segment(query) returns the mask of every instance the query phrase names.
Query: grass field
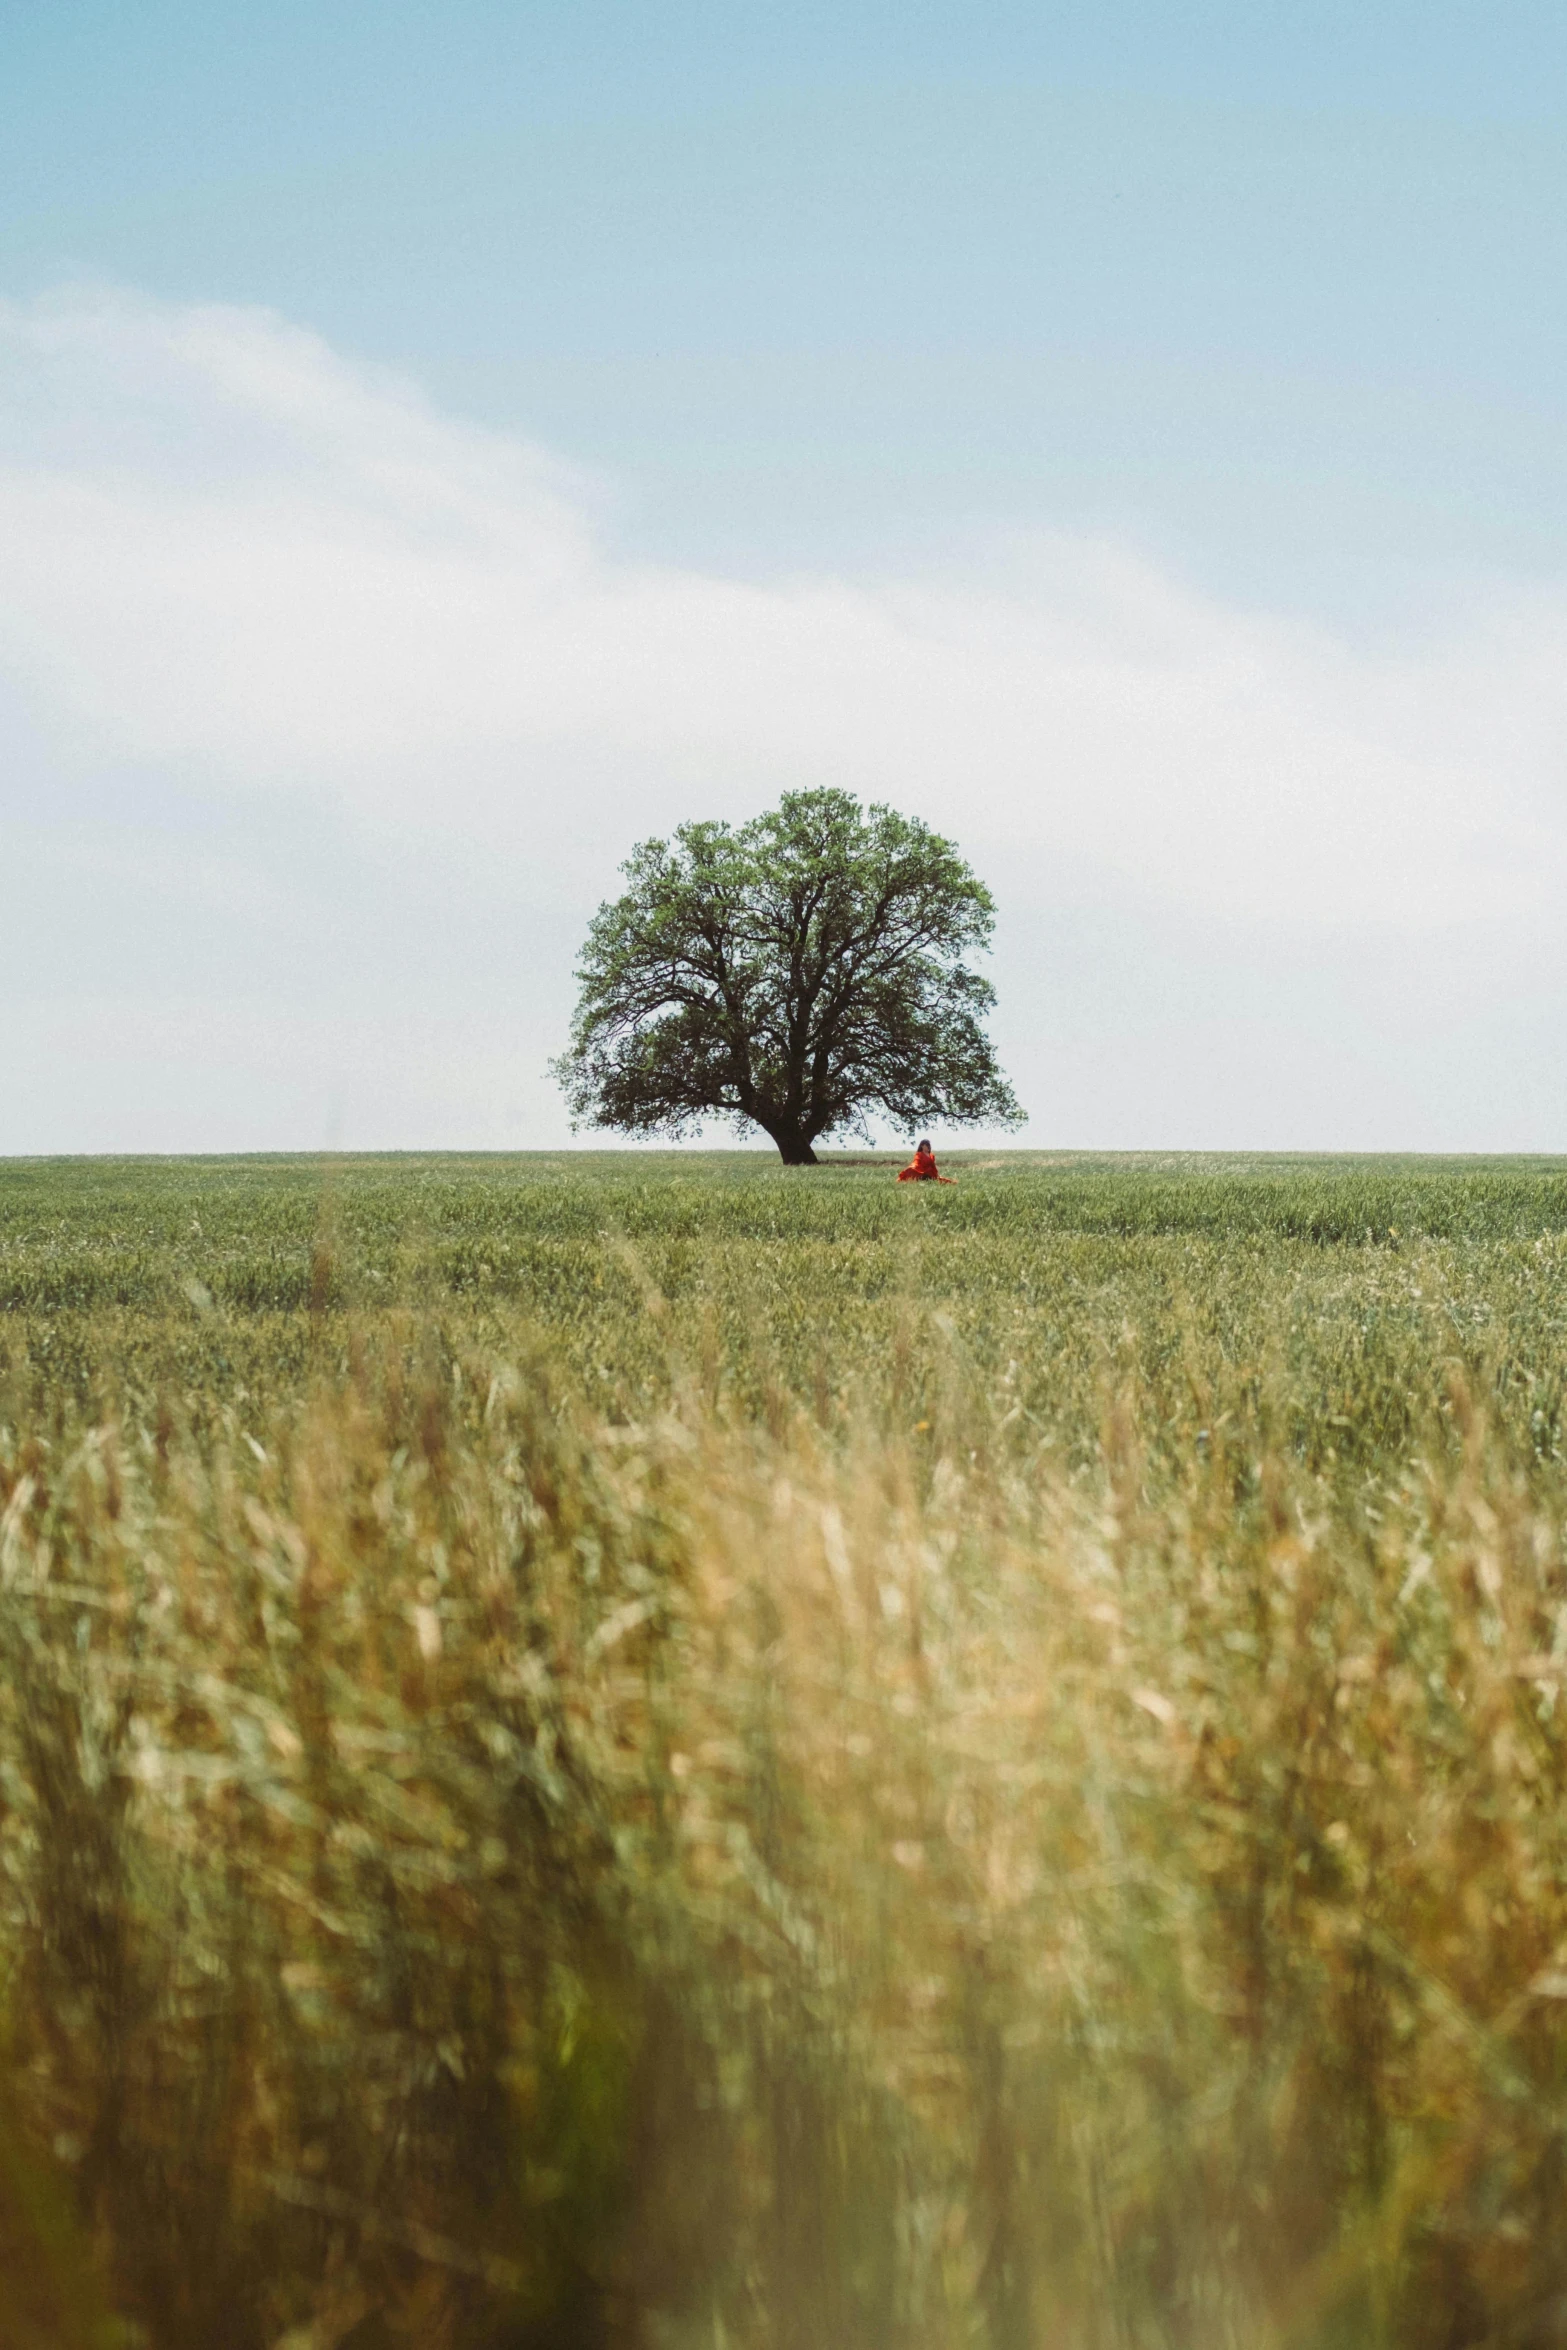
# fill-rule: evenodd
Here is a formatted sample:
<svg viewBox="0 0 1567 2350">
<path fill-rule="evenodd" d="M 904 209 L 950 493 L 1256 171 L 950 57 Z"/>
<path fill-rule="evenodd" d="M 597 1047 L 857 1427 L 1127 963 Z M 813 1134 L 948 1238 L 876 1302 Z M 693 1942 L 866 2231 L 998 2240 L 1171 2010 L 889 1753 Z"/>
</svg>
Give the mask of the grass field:
<svg viewBox="0 0 1567 2350">
<path fill-rule="evenodd" d="M 732 1155 L 0 1163 L 0 2350 L 143 2342 L 152 2350 L 595 2350 L 1036 2350 L 1532 2350 L 1567 2340 L 1567 1474 L 1567 1167 L 1562 1162 L 957 1156 L 957 1188 L 913 1191 L 868 1159 L 800 1171 Z"/>
</svg>

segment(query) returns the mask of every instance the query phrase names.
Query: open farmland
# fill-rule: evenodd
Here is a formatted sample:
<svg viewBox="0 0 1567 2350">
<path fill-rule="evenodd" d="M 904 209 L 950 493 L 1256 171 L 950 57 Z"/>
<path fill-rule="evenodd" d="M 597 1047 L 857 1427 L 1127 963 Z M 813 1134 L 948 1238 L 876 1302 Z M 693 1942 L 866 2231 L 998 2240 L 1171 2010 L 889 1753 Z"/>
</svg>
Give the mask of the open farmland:
<svg viewBox="0 0 1567 2350">
<path fill-rule="evenodd" d="M 1558 1162 L 955 1156 L 956 1189 L 896 1187 L 888 1160 L 788 1172 L 760 1153 L 447 1159 L 12 1162 L 0 1167 L 0 2269 L 13 2284 L 0 2344 L 557 2350 L 610 2343 L 838 2350 L 1531 2346 L 1567 2339 L 1567 1585 L 1562 1418 L 1567 1356 L 1567 1167 Z"/>
</svg>

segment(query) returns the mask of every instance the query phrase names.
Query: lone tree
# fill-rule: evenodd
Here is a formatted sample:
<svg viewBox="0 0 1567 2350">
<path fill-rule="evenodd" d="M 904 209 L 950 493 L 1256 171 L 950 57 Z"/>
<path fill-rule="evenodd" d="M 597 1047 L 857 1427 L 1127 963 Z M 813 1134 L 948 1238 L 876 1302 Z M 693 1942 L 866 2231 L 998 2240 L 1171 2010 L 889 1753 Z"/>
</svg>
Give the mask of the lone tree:
<svg viewBox="0 0 1567 2350">
<path fill-rule="evenodd" d="M 863 810 L 847 791 L 822 789 L 787 794 L 775 809 L 738 828 L 714 821 L 682 825 L 673 839 L 642 842 L 622 869 L 630 886 L 595 916 L 578 970 L 581 992 L 568 1051 L 552 1065 L 577 1124 L 675 1136 L 713 1115 L 762 1127 L 789 1165 L 815 1164 L 815 1142 L 838 1131 L 869 1137 L 868 1118 L 879 1111 L 900 1126 L 1021 1122 L 1022 1114 L 979 1022 L 995 993 L 961 958 L 988 945 L 995 919 L 992 897 L 945 838 L 882 805 Z"/>
</svg>

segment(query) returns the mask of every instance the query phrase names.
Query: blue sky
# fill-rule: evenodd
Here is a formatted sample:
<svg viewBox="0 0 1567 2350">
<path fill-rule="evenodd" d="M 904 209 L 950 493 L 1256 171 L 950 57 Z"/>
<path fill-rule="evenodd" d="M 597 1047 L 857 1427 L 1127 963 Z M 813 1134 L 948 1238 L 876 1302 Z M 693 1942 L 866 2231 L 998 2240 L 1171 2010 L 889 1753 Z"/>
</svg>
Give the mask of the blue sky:
<svg viewBox="0 0 1567 2350">
<path fill-rule="evenodd" d="M 14 9 L 0 30 L 0 471 L 0 827 L 34 880 L 0 957 L 12 1003 L 0 1148 L 557 1141 L 564 1128 L 541 1068 L 569 1005 L 572 944 L 632 838 L 683 813 L 748 813 L 785 781 L 843 779 L 945 822 L 999 883 L 1001 1032 L 1041 1142 L 1567 1148 L 1554 883 L 1567 866 L 1560 695 L 1567 483 L 1567 13 L 1543 6 L 1117 7 L 229 6 Z"/>
<path fill-rule="evenodd" d="M 503 7 L 69 6 L 12 26 L 0 89 L 0 271 L 13 294 L 97 276 L 176 300 L 266 303 L 351 353 L 404 367 L 458 412 L 517 427 L 603 470 L 628 538 L 740 564 L 847 558 L 997 523 L 1086 523 L 1131 532 L 1241 589 L 1357 606 L 1399 592 L 1410 564 L 1553 564 L 1567 508 L 1562 272 L 1567 211 L 1567 17 L 1537 7 Z"/>
</svg>

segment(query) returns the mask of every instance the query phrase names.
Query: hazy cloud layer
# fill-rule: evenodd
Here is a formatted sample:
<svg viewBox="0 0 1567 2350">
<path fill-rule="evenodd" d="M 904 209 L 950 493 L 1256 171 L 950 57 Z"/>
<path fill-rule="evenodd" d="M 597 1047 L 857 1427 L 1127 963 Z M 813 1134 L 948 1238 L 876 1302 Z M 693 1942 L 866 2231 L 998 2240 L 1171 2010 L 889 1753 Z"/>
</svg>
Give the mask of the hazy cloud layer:
<svg viewBox="0 0 1567 2350">
<path fill-rule="evenodd" d="M 267 1053 L 298 970 L 320 967 L 310 1031 L 345 1097 L 376 1067 L 375 1113 L 338 1139 L 446 1143 L 561 1131 L 537 1075 L 569 998 L 569 940 L 634 838 L 698 812 L 744 816 L 790 784 L 842 782 L 949 828 L 999 889 L 1005 1032 L 1026 1098 L 1052 1103 L 1039 1140 L 1302 1141 L 1432 1141 L 1567 1141 L 1537 1042 L 1494 1102 L 1496 1040 L 1564 987 L 1553 934 L 1567 859 L 1563 757 L 1567 607 L 1557 591 L 1488 581 L 1448 595 L 1399 641 L 1354 644 L 1302 623 L 1228 608 L 1117 547 L 1062 537 L 972 548 L 939 577 L 724 579 L 620 558 L 607 493 L 543 451 L 435 414 L 413 387 L 347 362 L 275 317 L 86 295 L 0 312 L 0 804 L 50 914 L 47 939 L 7 983 L 41 1004 L 14 1148 L 69 1143 L 155 1140 L 122 1103 L 95 1125 L 70 1094 L 73 973 L 114 930 L 118 1026 L 146 1037 L 169 1142 L 266 1142 Z M 1247 1037 L 1228 1090 L 1163 1082 L 1165 1023 L 1225 1032 L 1226 990 Z M 230 997 L 235 1052 L 257 1071 L 253 1119 L 205 1115 L 189 1023 L 221 1041 Z M 399 1132 L 395 1041 L 414 1001 L 454 1024 L 444 1087 L 421 1059 Z M 1492 1072 L 1476 1124 L 1432 1029 L 1458 1005 Z M 237 945 L 170 978 L 165 926 L 202 921 Z M 473 935 L 504 932 L 507 903 L 534 943 L 469 969 Z M 286 938 L 297 919 L 316 944 L 284 961 L 242 942 Z M 277 1144 L 325 1141 L 289 1106 Z M 1357 1130 L 1329 1131 L 1339 1069 Z M 1399 1106 L 1400 1133 L 1365 1130 L 1376 1102 Z M 461 1008 L 476 988 L 488 1003 L 470 1031 Z M 498 1081 L 514 1033 L 518 1088 Z M 1172 1128 L 1182 1098 L 1206 1132 Z M 87 990 L 102 1035 L 104 973 Z"/>
</svg>

